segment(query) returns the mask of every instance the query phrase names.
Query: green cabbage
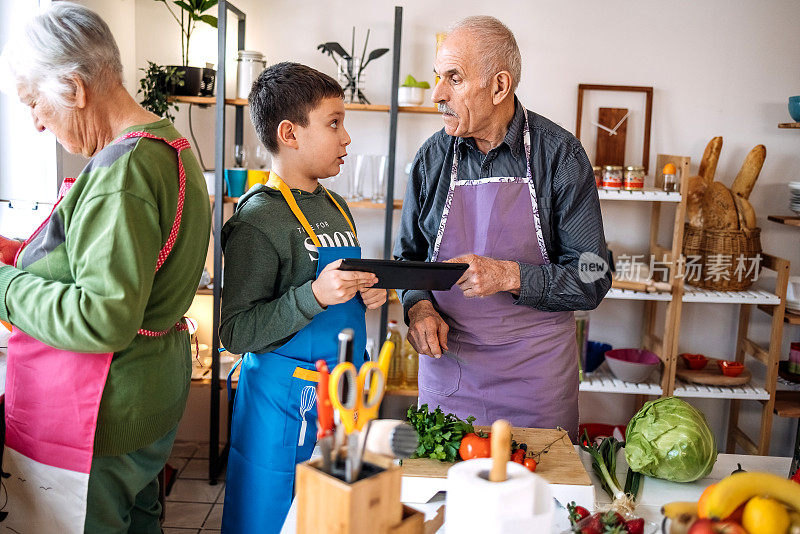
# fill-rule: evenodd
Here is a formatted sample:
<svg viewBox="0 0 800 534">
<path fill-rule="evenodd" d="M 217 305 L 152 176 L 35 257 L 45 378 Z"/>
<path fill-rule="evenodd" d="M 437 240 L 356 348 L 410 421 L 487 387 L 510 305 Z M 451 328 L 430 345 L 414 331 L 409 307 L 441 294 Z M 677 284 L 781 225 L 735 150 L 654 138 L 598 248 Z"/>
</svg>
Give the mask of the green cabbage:
<svg viewBox="0 0 800 534">
<path fill-rule="evenodd" d="M 649 476 L 677 482 L 691 482 L 706 476 L 712 469 L 717 457 L 717 450 L 714 436 L 709 427 L 704 414 L 684 401 L 674 397 L 669 397 L 647 402 L 639 412 L 632 418 L 627 427 L 625 450 L 626 460 L 632 470 Z"/>
</svg>

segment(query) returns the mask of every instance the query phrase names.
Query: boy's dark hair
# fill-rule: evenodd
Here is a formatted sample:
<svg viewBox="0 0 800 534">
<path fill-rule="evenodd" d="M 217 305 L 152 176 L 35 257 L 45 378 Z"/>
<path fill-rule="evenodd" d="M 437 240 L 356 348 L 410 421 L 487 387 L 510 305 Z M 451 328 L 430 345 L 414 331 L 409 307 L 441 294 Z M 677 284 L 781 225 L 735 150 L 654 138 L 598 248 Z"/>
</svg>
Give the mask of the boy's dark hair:
<svg viewBox="0 0 800 534">
<path fill-rule="evenodd" d="M 303 127 L 308 125 L 309 114 L 324 98 L 335 97 L 344 98 L 343 89 L 333 78 L 308 66 L 291 62 L 282 62 L 266 68 L 253 84 L 248 100 L 251 118 L 258 137 L 270 153 L 277 154 L 279 147 L 277 136 L 277 127 L 284 119 Z"/>
</svg>

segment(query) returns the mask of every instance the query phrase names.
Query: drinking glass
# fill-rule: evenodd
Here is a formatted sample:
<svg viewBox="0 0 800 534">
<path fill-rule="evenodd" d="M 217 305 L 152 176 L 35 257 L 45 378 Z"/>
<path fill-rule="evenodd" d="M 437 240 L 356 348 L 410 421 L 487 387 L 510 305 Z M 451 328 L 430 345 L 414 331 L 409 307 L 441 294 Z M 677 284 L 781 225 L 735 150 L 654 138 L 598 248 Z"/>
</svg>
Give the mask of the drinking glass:
<svg viewBox="0 0 800 534">
<path fill-rule="evenodd" d="M 326 180 L 324 185 L 328 188 L 338 193 L 346 200 L 352 200 L 351 191 L 354 173 L 354 155 L 350 155 L 344 158 L 344 163 L 340 166 L 340 170 L 338 174 Z"/>
<path fill-rule="evenodd" d="M 388 168 L 388 158 L 384 155 L 373 156 L 378 171 L 373 174 L 374 178 L 372 190 L 372 201 L 378 203 L 382 203 L 386 201 L 386 179 Z"/>
<path fill-rule="evenodd" d="M 364 154 L 359 154 L 356 159 L 356 163 L 352 191 L 352 200 L 357 201 L 372 197 L 372 186 L 376 169 L 375 156 Z"/>
<path fill-rule="evenodd" d="M 247 164 L 247 156 L 248 156 L 246 147 L 242 144 L 235 144 L 234 147 L 234 156 L 235 166 L 238 167 L 245 168 Z"/>
<path fill-rule="evenodd" d="M 257 143 L 253 156 L 254 163 L 258 168 L 263 170 L 266 166 L 269 159 L 269 154 L 265 147 L 261 143 Z"/>
</svg>

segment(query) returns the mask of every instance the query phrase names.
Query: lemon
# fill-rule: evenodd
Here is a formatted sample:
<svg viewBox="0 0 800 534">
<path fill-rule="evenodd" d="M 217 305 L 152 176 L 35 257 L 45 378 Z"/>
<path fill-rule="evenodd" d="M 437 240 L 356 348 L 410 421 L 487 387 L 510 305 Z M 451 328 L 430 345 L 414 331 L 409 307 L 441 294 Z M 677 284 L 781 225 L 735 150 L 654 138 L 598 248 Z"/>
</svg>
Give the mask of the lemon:
<svg viewBox="0 0 800 534">
<path fill-rule="evenodd" d="M 789 515 L 784 505 L 770 498 L 762 497 L 753 497 L 747 503 L 743 511 L 742 522 L 742 526 L 747 530 L 749 534 L 785 534 L 790 524 Z"/>
</svg>

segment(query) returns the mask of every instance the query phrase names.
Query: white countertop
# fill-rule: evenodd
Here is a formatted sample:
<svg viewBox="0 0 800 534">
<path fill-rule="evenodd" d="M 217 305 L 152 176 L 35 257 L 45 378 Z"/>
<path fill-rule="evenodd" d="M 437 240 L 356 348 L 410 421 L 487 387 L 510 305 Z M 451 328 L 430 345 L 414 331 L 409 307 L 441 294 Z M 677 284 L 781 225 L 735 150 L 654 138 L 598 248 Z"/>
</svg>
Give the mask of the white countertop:
<svg viewBox="0 0 800 534">
<path fill-rule="evenodd" d="M 660 524 L 661 518 L 660 509 L 663 504 L 674 501 L 693 501 L 698 500 L 703 490 L 708 486 L 724 478 L 737 468 L 737 463 L 741 463 L 743 470 L 770 472 L 787 478 L 791 463 L 791 458 L 729 454 L 719 454 L 712 472 L 706 477 L 691 483 L 678 483 L 647 477 L 643 480 L 635 514 L 656 525 Z M 603 490 L 598 479 L 591 469 L 591 459 L 588 454 L 578 449 L 581 459 L 595 486 L 596 503 L 577 503 L 591 509 L 600 508 L 610 503 L 610 498 Z M 434 518 L 439 508 L 445 504 L 445 496 L 441 493 L 425 504 L 408 503 L 408 505 L 425 513 L 426 521 Z M 294 501 L 282 530 L 282 534 L 294 534 L 296 530 L 296 509 Z M 617 477 L 623 485 L 628 467 L 624 455 L 624 450 L 620 450 L 617 462 Z M 552 532 L 562 532 L 564 523 L 559 521 Z M 556 517 L 567 515 L 562 508 L 556 511 Z M 444 534 L 444 527 L 437 532 Z"/>
</svg>

